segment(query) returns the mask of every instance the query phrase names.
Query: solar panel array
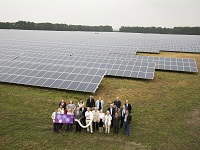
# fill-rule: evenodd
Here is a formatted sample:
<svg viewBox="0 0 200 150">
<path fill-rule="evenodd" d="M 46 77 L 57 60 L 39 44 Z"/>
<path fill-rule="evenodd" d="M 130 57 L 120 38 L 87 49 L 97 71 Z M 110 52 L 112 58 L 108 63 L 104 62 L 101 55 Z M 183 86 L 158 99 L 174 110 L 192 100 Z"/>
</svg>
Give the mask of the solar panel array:
<svg viewBox="0 0 200 150">
<path fill-rule="evenodd" d="M 160 50 L 165 51 L 187 52 L 194 53 L 200 53 L 200 36 L 172 35 L 142 34 L 112 33 L 102 33 L 96 34 L 93 32 L 64 32 L 42 31 L 5 30 L 0 30 L 0 81 L 5 82 L 44 87 L 89 92 L 94 93 L 105 75 L 123 77 L 147 79 L 153 79 L 154 75 L 155 69 L 190 72 L 198 72 L 195 59 L 187 58 L 167 58 L 152 56 L 139 56 L 135 54 L 138 52 L 145 52 L 158 54 Z"/>
</svg>

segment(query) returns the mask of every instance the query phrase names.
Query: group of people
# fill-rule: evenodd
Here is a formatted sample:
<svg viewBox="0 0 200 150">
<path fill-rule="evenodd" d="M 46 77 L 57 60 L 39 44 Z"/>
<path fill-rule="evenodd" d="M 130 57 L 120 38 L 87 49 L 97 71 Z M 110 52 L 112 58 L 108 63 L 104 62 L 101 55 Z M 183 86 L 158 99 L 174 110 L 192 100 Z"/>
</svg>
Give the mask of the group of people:
<svg viewBox="0 0 200 150">
<path fill-rule="evenodd" d="M 59 104 L 59 108 L 55 110 L 52 114 L 51 118 L 53 119 L 54 131 L 55 132 L 61 131 L 64 127 L 63 128 L 63 123 L 56 123 L 55 120 L 56 114 L 69 114 L 74 115 L 74 118 L 76 126 L 76 131 L 74 132 L 78 132 L 81 133 L 82 126 L 81 128 L 80 121 L 84 126 L 88 125 L 87 129 L 88 133 L 89 131 L 92 133 L 95 131 L 108 133 L 107 134 L 111 133 L 110 132 L 110 128 L 113 128 L 114 133 L 119 134 L 119 128 L 123 128 L 123 133 L 128 135 L 129 137 L 130 133 L 130 123 L 132 119 L 131 112 L 132 107 L 130 103 L 126 100 L 123 106 L 118 96 L 115 101 L 114 100 L 106 110 L 106 113 L 104 113 L 104 101 L 100 96 L 99 99 L 95 101 L 92 95 L 89 95 L 91 96 L 87 99 L 86 104 L 81 99 L 76 106 L 71 99 L 68 105 L 63 98 Z M 72 128 L 73 124 L 66 124 L 66 132 L 72 131 Z M 92 124 L 91 122 L 92 119 Z M 88 124 L 91 123 L 90 125 Z"/>
</svg>

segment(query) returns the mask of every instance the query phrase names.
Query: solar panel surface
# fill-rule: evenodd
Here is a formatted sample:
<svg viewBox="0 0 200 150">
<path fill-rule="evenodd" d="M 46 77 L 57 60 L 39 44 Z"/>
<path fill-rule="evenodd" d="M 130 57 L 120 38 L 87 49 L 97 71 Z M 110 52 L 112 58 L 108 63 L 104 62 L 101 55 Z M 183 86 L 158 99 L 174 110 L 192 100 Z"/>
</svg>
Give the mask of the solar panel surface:
<svg viewBox="0 0 200 150">
<path fill-rule="evenodd" d="M 104 33 L 96 34 L 93 32 L 65 32 L 43 31 L 8 30 L 0 30 L 0 81 L 5 82 L 21 84 L 70 90 L 89 92 L 94 93 L 98 87 L 102 79 L 106 75 L 113 76 L 148 79 L 153 79 L 154 75 L 155 69 L 190 72 L 198 72 L 195 59 L 187 58 L 167 58 L 152 56 L 139 56 L 135 54 L 138 52 L 159 53 L 161 51 L 190 52 L 188 53 L 200 53 L 200 36 L 180 35 L 139 34 L 115 33 Z"/>
</svg>

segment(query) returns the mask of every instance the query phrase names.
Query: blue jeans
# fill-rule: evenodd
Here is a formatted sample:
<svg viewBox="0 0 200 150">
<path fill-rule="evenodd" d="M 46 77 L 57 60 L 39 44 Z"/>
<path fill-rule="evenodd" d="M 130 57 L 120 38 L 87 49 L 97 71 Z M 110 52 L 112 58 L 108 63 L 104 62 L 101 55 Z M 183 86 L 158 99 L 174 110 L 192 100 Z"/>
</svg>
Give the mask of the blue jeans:
<svg viewBox="0 0 200 150">
<path fill-rule="evenodd" d="M 130 124 L 127 124 L 125 121 L 123 125 L 124 127 L 124 134 L 127 134 L 129 137 L 130 133 Z"/>
</svg>

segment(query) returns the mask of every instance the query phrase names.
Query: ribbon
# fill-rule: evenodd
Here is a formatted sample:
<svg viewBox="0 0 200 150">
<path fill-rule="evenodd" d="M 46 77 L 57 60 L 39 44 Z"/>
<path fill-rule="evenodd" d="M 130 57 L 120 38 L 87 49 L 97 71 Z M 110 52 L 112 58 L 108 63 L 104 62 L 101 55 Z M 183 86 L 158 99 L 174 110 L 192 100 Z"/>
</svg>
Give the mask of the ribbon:
<svg viewBox="0 0 200 150">
<path fill-rule="evenodd" d="M 82 128 L 86 128 L 90 126 L 93 120 L 93 115 L 94 114 L 90 115 L 90 122 L 85 126 L 83 126 L 81 122 L 79 120 L 75 119 L 73 120 L 75 121 L 79 123 L 79 124 Z"/>
</svg>

